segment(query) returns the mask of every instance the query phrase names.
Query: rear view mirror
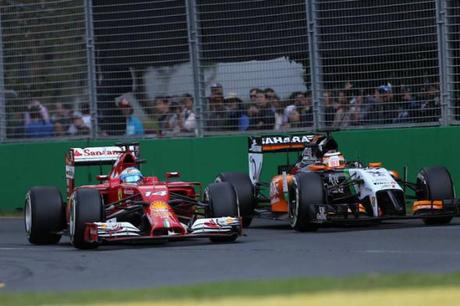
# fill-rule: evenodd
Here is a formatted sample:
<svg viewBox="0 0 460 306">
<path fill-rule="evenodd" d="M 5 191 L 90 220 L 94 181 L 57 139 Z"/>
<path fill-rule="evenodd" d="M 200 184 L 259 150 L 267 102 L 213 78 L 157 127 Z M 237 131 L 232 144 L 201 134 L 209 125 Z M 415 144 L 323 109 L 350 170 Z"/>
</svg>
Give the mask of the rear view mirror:
<svg viewBox="0 0 460 306">
<path fill-rule="evenodd" d="M 106 175 L 96 175 L 96 179 L 99 181 L 104 181 L 108 179 L 108 176 Z"/>
<path fill-rule="evenodd" d="M 167 179 L 176 177 L 180 177 L 180 173 L 176 171 L 174 172 L 166 172 L 165 176 L 166 178 Z"/>
</svg>

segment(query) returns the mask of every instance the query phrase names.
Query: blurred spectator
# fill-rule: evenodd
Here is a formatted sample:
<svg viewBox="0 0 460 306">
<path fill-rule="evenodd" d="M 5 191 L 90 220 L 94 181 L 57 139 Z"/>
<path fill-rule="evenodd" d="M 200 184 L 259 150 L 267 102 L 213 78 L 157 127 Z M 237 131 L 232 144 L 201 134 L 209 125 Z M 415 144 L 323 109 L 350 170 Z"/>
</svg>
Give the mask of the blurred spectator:
<svg viewBox="0 0 460 306">
<path fill-rule="evenodd" d="M 234 93 L 230 93 L 224 99 L 225 103 L 226 123 L 226 129 L 231 130 L 238 131 L 236 130 L 243 131 L 249 129 L 249 118 L 245 112 L 244 113 L 244 108 L 242 100 Z"/>
<path fill-rule="evenodd" d="M 293 92 L 289 97 L 287 103 L 287 105 L 284 110 L 283 119 L 283 125 L 287 127 L 288 128 L 295 128 L 300 126 L 300 115 L 298 111 L 297 112 L 296 100 L 296 96 L 301 92 Z"/>
<path fill-rule="evenodd" d="M 394 118 L 393 123 L 402 123 L 409 122 L 414 115 L 414 111 L 418 108 L 419 103 L 413 99 L 412 93 L 410 88 L 403 86 L 401 86 L 400 104 L 399 102 L 398 105 L 398 113 L 396 117 Z"/>
<path fill-rule="evenodd" d="M 188 132 L 192 132 L 196 129 L 197 125 L 196 119 L 196 115 L 193 111 L 193 99 L 192 95 L 188 94 L 184 94 L 182 97 L 181 101 L 182 109 L 179 120 L 180 129 L 183 131 Z"/>
<path fill-rule="evenodd" d="M 73 136 L 80 136 L 89 135 L 90 133 L 90 126 L 86 125 L 83 119 L 83 115 L 82 113 L 78 111 L 74 111 L 72 114 L 72 122 L 68 129 L 67 134 Z"/>
<path fill-rule="evenodd" d="M 254 105 L 256 104 L 257 92 L 261 89 L 253 87 L 249 91 L 249 101 L 248 106 Z"/>
<path fill-rule="evenodd" d="M 277 97 L 277 95 L 274 89 L 270 88 L 265 88 L 264 91 L 266 98 L 269 102 L 270 104 L 272 100 L 276 95 Z"/>
<path fill-rule="evenodd" d="M 362 107 L 363 98 L 363 94 L 361 90 L 357 89 L 353 91 L 353 95 L 349 103 L 350 125 L 357 126 L 362 125 L 363 115 L 361 107 Z"/>
<path fill-rule="evenodd" d="M 349 102 L 346 95 L 346 94 L 344 90 L 340 90 L 338 94 L 336 109 L 334 120 L 332 126 L 334 128 L 342 128 L 348 126 L 350 122 Z"/>
<path fill-rule="evenodd" d="M 125 135 L 129 136 L 136 135 L 143 135 L 144 133 L 144 129 L 143 125 L 141 121 L 138 117 L 134 115 L 134 111 L 127 98 L 126 97 L 122 97 L 119 102 L 118 105 L 120 109 L 123 116 L 125 117 L 126 127 Z"/>
<path fill-rule="evenodd" d="M 393 97 L 392 88 L 391 84 L 385 84 L 380 86 L 375 89 L 373 95 L 368 95 L 364 100 L 361 106 L 362 122 L 368 124 L 379 124 L 392 123 L 393 119 L 397 116 L 397 108 L 393 102 L 392 103 Z"/>
<path fill-rule="evenodd" d="M 332 126 L 334 119 L 336 108 L 336 106 L 334 100 L 330 91 L 326 90 L 323 94 L 324 115 L 324 122 L 326 127 Z"/>
<path fill-rule="evenodd" d="M 181 111 L 181 109 L 177 102 L 173 101 L 166 97 L 161 99 L 157 99 L 155 107 L 157 112 L 158 118 L 158 122 L 161 136 L 172 136 L 177 135 L 180 131 L 179 118 L 179 114 Z"/>
<path fill-rule="evenodd" d="M 49 118 L 45 118 L 42 106 L 35 104 L 33 104 L 28 106 L 28 122 L 25 123 L 25 131 L 26 137 L 33 138 L 47 137 L 51 137 L 54 135 L 54 131 L 53 126 Z"/>
<path fill-rule="evenodd" d="M 306 93 L 298 91 L 299 92 L 293 92 L 289 97 L 289 104 L 285 110 L 285 121 L 286 117 L 290 128 L 308 127 L 313 125 L 313 112 L 311 96 L 311 92 Z"/>
<path fill-rule="evenodd" d="M 221 84 L 216 83 L 211 86 L 211 94 L 208 98 L 208 103 L 207 126 L 208 131 L 217 131 L 225 129 L 225 122 L 226 118 L 224 106 L 224 102 L 223 89 Z"/>
<path fill-rule="evenodd" d="M 368 94 L 364 99 L 363 97 L 363 102 L 361 106 L 362 120 L 362 124 L 374 124 L 379 123 L 380 118 L 381 114 L 382 103 L 381 98 L 379 92 L 376 87 L 373 92 Z"/>
<path fill-rule="evenodd" d="M 44 121 L 49 122 L 50 120 L 50 118 L 48 110 L 45 106 L 43 106 L 39 100 L 35 99 L 33 99 L 28 106 L 28 110 L 25 112 L 24 117 L 24 122 L 26 125 L 30 122 L 31 118 L 30 113 L 30 108 L 35 106 L 38 107 L 41 117 Z"/>
<path fill-rule="evenodd" d="M 67 133 L 70 126 L 72 122 L 72 112 L 71 105 L 69 104 L 64 104 L 59 102 L 55 104 L 55 109 L 51 117 L 53 123 L 56 136 L 65 136 Z"/>
<path fill-rule="evenodd" d="M 416 121 L 421 122 L 429 122 L 438 121 L 440 117 L 441 113 L 440 101 L 439 96 L 439 91 L 436 85 L 427 85 L 424 89 L 424 91 L 421 96 L 419 110 L 417 116 L 419 119 Z"/>
<path fill-rule="evenodd" d="M 274 130 L 280 130 L 283 126 L 284 128 L 284 108 L 281 101 L 279 97 L 276 93 L 274 89 L 270 88 L 265 88 L 267 89 L 264 89 L 265 96 L 268 101 L 268 102 L 271 107 L 274 114 Z"/>
<path fill-rule="evenodd" d="M 91 113 L 89 103 L 85 102 L 80 105 L 80 110 L 82 114 L 82 119 L 85 125 L 89 127 L 91 130 L 92 126 L 91 117 Z"/>
<path fill-rule="evenodd" d="M 301 126 L 304 127 L 309 127 L 313 126 L 313 113 L 312 96 L 312 92 L 310 91 L 306 91 L 303 95 L 303 99 L 301 95 L 300 98 L 300 109 L 299 114 L 300 112 Z"/>
<path fill-rule="evenodd" d="M 398 107 L 396 102 L 395 104 L 392 86 L 390 83 L 388 83 L 378 87 L 378 92 L 381 98 L 382 107 L 381 118 L 380 123 L 387 124 L 392 123 L 397 116 L 398 112 Z"/>
<path fill-rule="evenodd" d="M 256 130 L 263 129 L 261 130 L 273 129 L 275 121 L 275 116 L 272 108 L 263 91 L 259 89 L 260 90 L 256 90 L 256 99 L 255 103 L 250 106 L 248 110 L 248 115 L 250 119 L 250 129 L 254 129 Z"/>
<path fill-rule="evenodd" d="M 148 100 L 146 103 L 145 111 L 147 116 L 146 119 L 147 119 L 144 123 L 144 133 L 150 135 L 154 135 L 159 133 L 160 132 L 159 121 L 158 121 L 161 114 L 158 111 L 157 105 L 163 102 L 163 98 L 167 100 L 167 97 L 160 96 L 156 96 L 153 100 Z"/>
</svg>

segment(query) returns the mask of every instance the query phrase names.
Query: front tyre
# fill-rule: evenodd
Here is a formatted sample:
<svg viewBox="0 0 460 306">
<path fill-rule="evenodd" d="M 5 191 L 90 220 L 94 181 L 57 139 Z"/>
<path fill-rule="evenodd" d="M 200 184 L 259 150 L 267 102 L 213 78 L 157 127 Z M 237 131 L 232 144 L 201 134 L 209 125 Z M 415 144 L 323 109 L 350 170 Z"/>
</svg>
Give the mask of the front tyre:
<svg viewBox="0 0 460 306">
<path fill-rule="evenodd" d="M 243 227 L 249 227 L 252 220 L 252 216 L 254 212 L 255 206 L 255 195 L 254 186 L 248 174 L 240 172 L 223 172 L 218 175 L 215 182 L 228 182 L 233 185 L 237 194 L 239 205 L 240 214 L 242 218 L 243 222 Z"/>
<path fill-rule="evenodd" d="M 289 190 L 289 220 L 291 227 L 297 231 L 303 232 L 310 231 L 316 231 L 319 226 L 313 222 L 315 219 L 315 204 L 325 204 L 324 186 L 322 177 L 316 173 L 299 173 L 293 178 L 293 182 Z"/>
<path fill-rule="evenodd" d="M 99 222 L 103 221 L 103 211 L 104 209 L 102 199 L 98 190 L 89 188 L 82 188 L 75 191 L 70 201 L 70 211 L 69 228 L 70 240 L 73 246 L 80 249 L 87 249 L 96 248 L 98 244 L 85 241 L 85 233 L 86 223 Z"/>
<path fill-rule="evenodd" d="M 226 182 L 219 182 L 217 183 L 213 183 L 208 186 L 205 192 L 205 201 L 207 201 L 209 205 L 208 212 L 208 216 L 212 218 L 227 217 L 227 216 L 234 217 L 238 217 L 238 210 L 237 197 L 234 188 L 230 183 Z M 236 232 L 235 234 L 227 237 L 210 237 L 211 241 L 216 243 L 231 242 L 235 241 L 239 235 Z"/>
<path fill-rule="evenodd" d="M 448 170 L 444 167 L 437 166 L 435 167 L 426 167 L 420 170 L 417 176 L 417 190 L 416 194 L 417 200 L 451 200 L 455 197 L 452 179 Z M 451 223 L 452 217 L 437 217 L 427 217 L 423 219 L 423 222 L 428 225 L 439 225 Z"/>
<path fill-rule="evenodd" d="M 65 208 L 63 204 L 61 195 L 57 187 L 32 187 L 26 195 L 24 210 L 24 221 L 27 239 L 30 243 L 39 245 L 44 244 L 57 244 L 62 236 L 60 232 L 64 229 L 66 224 L 65 215 Z"/>
</svg>

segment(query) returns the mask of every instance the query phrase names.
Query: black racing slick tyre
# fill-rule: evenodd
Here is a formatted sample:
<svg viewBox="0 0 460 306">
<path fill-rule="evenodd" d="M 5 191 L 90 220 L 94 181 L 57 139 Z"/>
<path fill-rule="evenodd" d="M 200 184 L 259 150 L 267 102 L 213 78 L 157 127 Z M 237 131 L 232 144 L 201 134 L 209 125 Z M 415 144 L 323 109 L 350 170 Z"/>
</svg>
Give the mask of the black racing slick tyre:
<svg viewBox="0 0 460 306">
<path fill-rule="evenodd" d="M 214 218 L 224 217 L 228 216 L 233 217 L 238 217 L 237 197 L 234 188 L 230 183 L 226 182 L 219 182 L 217 183 L 211 183 L 207 188 L 205 194 L 205 199 L 209 204 L 209 209 L 208 216 Z M 235 234 L 228 237 L 212 237 L 209 239 L 213 242 L 221 243 L 224 242 L 232 242 L 236 240 L 239 234 Z"/>
<path fill-rule="evenodd" d="M 61 195 L 57 187 L 44 187 L 34 187 L 30 189 L 26 195 L 24 210 L 24 221 L 27 238 L 31 244 L 54 244 L 58 243 L 62 235 L 60 232 L 66 227 L 65 211 L 65 207 L 62 201 Z"/>
<path fill-rule="evenodd" d="M 420 170 L 417 176 L 417 189 L 416 194 L 417 200 L 450 200 L 455 198 L 453 182 L 449 172 L 445 167 L 435 166 L 437 167 L 426 167 Z M 452 217 L 428 217 L 423 219 L 424 223 L 428 225 L 437 225 L 446 224 L 451 223 Z"/>
<path fill-rule="evenodd" d="M 302 232 L 311 231 L 315 231 L 319 228 L 318 224 L 312 222 L 315 218 L 315 204 L 325 204 L 325 197 L 323 179 L 318 173 L 298 173 L 294 178 L 289 190 L 289 221 L 291 226 L 294 230 Z"/>
<path fill-rule="evenodd" d="M 252 220 L 252 216 L 254 212 L 255 206 L 255 195 L 254 186 L 248 174 L 240 172 L 223 172 L 225 173 L 220 173 L 216 179 L 216 182 L 228 182 L 232 184 L 236 191 L 239 205 L 240 214 L 242 218 L 243 222 L 243 227 L 248 227 Z"/>
<path fill-rule="evenodd" d="M 84 237 L 85 225 L 87 223 L 103 221 L 103 204 L 101 196 L 97 189 L 87 188 L 82 188 L 75 191 L 70 202 L 69 234 L 72 245 L 79 249 L 88 249 L 95 248 L 99 245 L 94 242 L 92 243 L 85 241 Z"/>
</svg>

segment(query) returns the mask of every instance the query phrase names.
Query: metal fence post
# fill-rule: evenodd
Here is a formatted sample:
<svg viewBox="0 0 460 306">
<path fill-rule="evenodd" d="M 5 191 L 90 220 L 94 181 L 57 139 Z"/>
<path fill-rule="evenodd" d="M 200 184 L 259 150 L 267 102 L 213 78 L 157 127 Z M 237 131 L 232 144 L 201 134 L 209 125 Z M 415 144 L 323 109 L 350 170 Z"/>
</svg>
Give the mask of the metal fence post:
<svg viewBox="0 0 460 306">
<path fill-rule="evenodd" d="M 4 142 L 6 139 L 6 103 L 5 94 L 4 73 L 3 49 L 3 37 L 1 11 L 0 12 L 0 142 Z"/>
<path fill-rule="evenodd" d="M 204 76 L 201 70 L 200 57 L 200 48 L 198 30 L 198 12 L 196 8 L 196 0 L 187 0 L 186 3 L 187 25 L 189 47 L 190 61 L 192 65 L 193 74 L 194 96 L 193 110 L 196 116 L 197 121 L 196 136 L 201 138 L 203 135 L 203 101 L 205 98 L 204 80 Z"/>
<path fill-rule="evenodd" d="M 452 100 L 450 84 L 452 84 L 451 79 L 453 74 L 449 70 L 448 41 L 446 27 L 446 0 L 436 0 L 436 9 L 437 29 L 438 51 L 439 79 L 440 85 L 439 84 L 440 94 L 441 118 L 441 124 L 445 126 L 449 124 L 451 120 L 451 104 Z"/>
<path fill-rule="evenodd" d="M 310 75 L 312 96 L 313 104 L 313 109 L 314 129 L 318 130 L 323 128 L 322 119 L 321 120 L 322 112 L 321 113 L 322 108 L 320 102 L 322 95 L 322 88 L 320 65 L 320 60 L 318 48 L 318 38 L 315 7 L 316 7 L 316 0 L 305 0 L 306 9 L 307 15 L 308 33 L 309 53 Z"/>
<path fill-rule="evenodd" d="M 92 0 L 85 0 L 85 28 L 86 48 L 87 66 L 87 70 L 88 94 L 90 102 L 91 122 L 91 138 L 94 139 L 97 137 L 98 133 L 97 106 L 96 79 L 95 49 L 94 42 L 93 13 L 92 15 Z"/>
</svg>

